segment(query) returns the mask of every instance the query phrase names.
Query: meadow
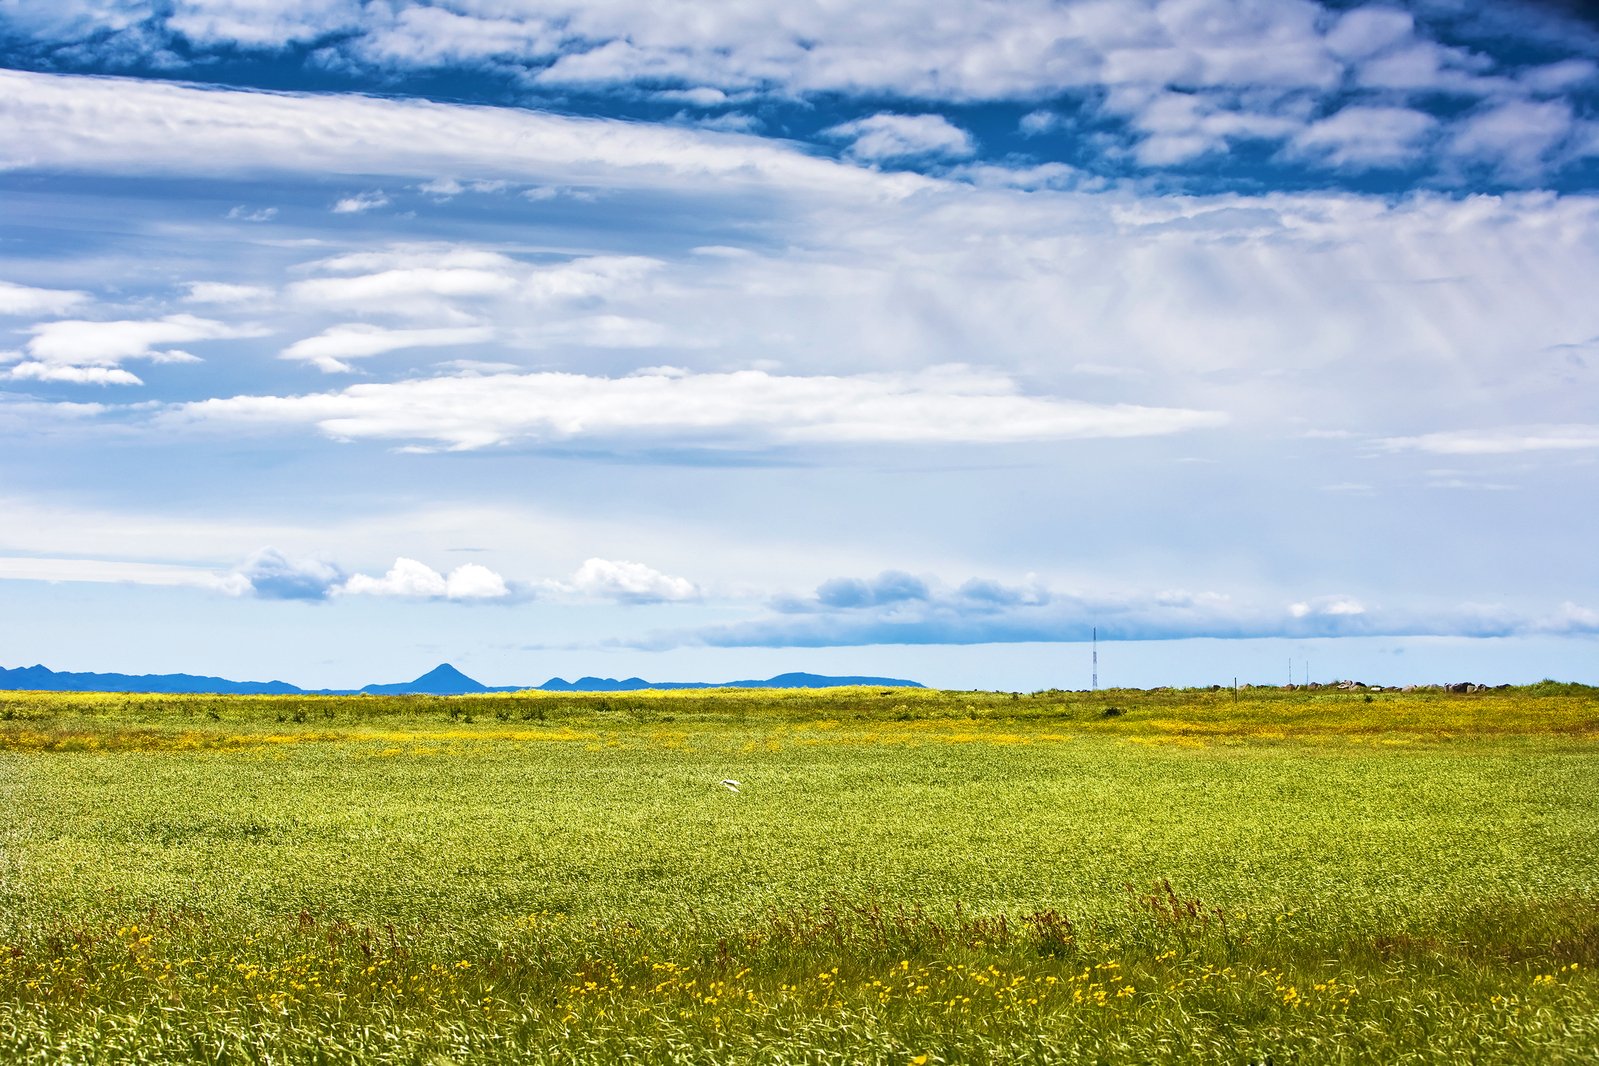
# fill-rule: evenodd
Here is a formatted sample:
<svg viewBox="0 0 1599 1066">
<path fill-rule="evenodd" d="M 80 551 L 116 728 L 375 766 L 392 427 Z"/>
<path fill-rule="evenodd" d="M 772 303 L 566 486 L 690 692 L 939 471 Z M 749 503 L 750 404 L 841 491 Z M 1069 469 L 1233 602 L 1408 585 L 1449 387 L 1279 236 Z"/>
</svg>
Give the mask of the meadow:
<svg viewBox="0 0 1599 1066">
<path fill-rule="evenodd" d="M 343 1062 L 1114 1063 L 1599 1062 L 1599 690 L 1548 684 L 1466 694 L 1277 689 L 1003 693 L 876 689 L 405 697 L 227 697 L 0 693 L 0 1059 L 9 1062 Z"/>
</svg>

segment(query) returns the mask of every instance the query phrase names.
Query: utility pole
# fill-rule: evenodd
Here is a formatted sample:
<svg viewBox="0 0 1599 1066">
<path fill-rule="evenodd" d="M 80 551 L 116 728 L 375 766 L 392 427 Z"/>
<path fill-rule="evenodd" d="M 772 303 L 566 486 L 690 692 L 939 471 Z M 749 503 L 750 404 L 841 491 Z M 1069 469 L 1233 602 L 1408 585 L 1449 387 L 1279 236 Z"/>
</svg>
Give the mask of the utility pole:
<svg viewBox="0 0 1599 1066">
<path fill-rule="evenodd" d="M 1097 626 L 1092 628 L 1092 676 L 1091 685 L 1092 691 L 1097 691 L 1098 686 L 1097 663 Z"/>
</svg>

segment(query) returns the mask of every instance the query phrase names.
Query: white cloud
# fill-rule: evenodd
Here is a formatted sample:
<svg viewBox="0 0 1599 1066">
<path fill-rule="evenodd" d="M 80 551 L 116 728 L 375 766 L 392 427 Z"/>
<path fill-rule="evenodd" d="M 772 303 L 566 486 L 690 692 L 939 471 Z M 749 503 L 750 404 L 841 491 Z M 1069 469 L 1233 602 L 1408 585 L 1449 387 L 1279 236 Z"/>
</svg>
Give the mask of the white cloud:
<svg viewBox="0 0 1599 1066">
<path fill-rule="evenodd" d="M 446 579 L 446 598 L 464 600 L 501 598 L 510 595 L 510 590 L 502 577 L 493 571 L 478 564 L 465 564 L 451 570 Z"/>
<path fill-rule="evenodd" d="M 942 177 L 952 180 L 967 181 L 982 188 L 1014 189 L 1030 191 L 1104 188 L 1108 183 L 1077 168 L 1061 163 L 1045 163 L 1027 166 L 1011 165 L 996 165 L 973 162 L 951 167 L 943 171 Z"/>
<path fill-rule="evenodd" d="M 101 403 L 47 402 L 20 398 L 8 392 L 0 392 L 0 432 L 13 433 L 36 434 L 40 431 L 89 422 L 112 409 Z M 8 514 L 15 516 L 19 513 L 15 500 L 7 500 Z M 5 353 L 0 353 L 0 362 L 4 361 Z"/>
<path fill-rule="evenodd" d="M 265 286 L 214 282 L 192 282 L 187 285 L 187 293 L 183 299 L 188 303 L 227 305 L 247 303 L 261 304 L 273 298 L 273 290 Z"/>
<path fill-rule="evenodd" d="M 1291 140 L 1291 153 L 1302 158 L 1320 159 L 1335 167 L 1358 169 L 1407 166 L 1416 163 L 1439 124 L 1432 116 L 1407 108 L 1371 106 L 1350 106 L 1301 130 Z"/>
<path fill-rule="evenodd" d="M 1486 59 L 1458 48 L 1448 47 L 1431 40 L 1415 40 L 1359 62 L 1355 69 L 1355 81 L 1361 88 L 1406 93 L 1444 92 L 1486 96 L 1507 89 L 1506 79 L 1481 76 L 1478 71 L 1490 65 Z"/>
<path fill-rule="evenodd" d="M 418 269 L 501 271 L 517 267 L 518 262 L 502 253 L 472 246 L 443 243 L 402 243 L 364 251 L 347 253 L 316 260 L 304 265 L 305 269 L 315 272 L 334 274 L 369 274 L 377 272 Z"/>
<path fill-rule="evenodd" d="M 241 204 L 230 209 L 225 217 L 232 220 L 260 223 L 272 220 L 278 213 L 278 207 L 269 207 L 257 209 L 249 209 Z"/>
<path fill-rule="evenodd" d="M 1415 24 L 1413 16 L 1408 12 L 1391 7 L 1372 5 L 1350 10 L 1341 15 L 1326 34 L 1326 44 L 1331 52 L 1345 60 L 1361 60 L 1411 40 Z"/>
<path fill-rule="evenodd" d="M 1492 165 L 1503 175 L 1515 179 L 1530 179 L 1541 175 L 1554 151 L 1574 130 L 1571 105 L 1562 100 L 1533 101 L 1513 100 L 1489 107 L 1470 117 L 1455 130 L 1447 145 L 1448 154 L 1465 161 Z"/>
<path fill-rule="evenodd" d="M 406 348 L 451 346 L 486 342 L 493 338 L 493 329 L 482 327 L 395 330 L 361 323 L 334 325 L 318 335 L 295 342 L 281 353 L 281 358 L 309 362 L 325 372 L 348 372 L 354 369 L 347 360 L 372 356 Z"/>
<path fill-rule="evenodd" d="M 0 281 L 0 315 L 27 316 L 62 313 L 88 299 L 88 294 L 78 291 L 38 288 Z"/>
<path fill-rule="evenodd" d="M 391 201 L 381 190 L 374 190 L 339 199 L 330 210 L 337 214 L 357 214 L 388 206 Z"/>
<path fill-rule="evenodd" d="M 0 557 L 0 580 L 18 580 L 56 582 L 79 582 L 198 588 L 236 595 L 248 589 L 246 584 L 234 575 L 200 567 L 138 561 L 30 556 L 24 557 Z"/>
<path fill-rule="evenodd" d="M 181 313 L 154 320 L 89 321 L 85 320 L 61 320 L 38 324 L 28 330 L 33 335 L 25 347 L 30 360 L 11 369 L 12 377 L 103 384 L 139 384 L 139 379 L 130 373 L 116 368 L 125 360 L 140 359 L 158 363 L 198 361 L 196 356 L 178 349 L 157 349 L 157 345 L 197 341 L 263 336 L 267 331 L 257 326 L 230 324 Z"/>
<path fill-rule="evenodd" d="M 124 35 L 123 47 L 149 59 L 176 36 L 205 63 L 207 48 L 276 48 L 323 38 L 314 61 L 349 72 L 401 80 L 409 69 L 453 67 L 515 79 L 536 89 L 620 89 L 704 109 L 767 94 L 789 98 L 811 94 L 916 102 L 1044 101 L 1130 89 L 1148 95 L 1170 90 L 1207 97 L 1206 110 L 1247 114 L 1252 136 L 1260 136 L 1271 105 L 1235 106 L 1240 90 L 1265 98 L 1311 97 L 1326 111 L 1351 84 L 1380 91 L 1383 106 L 1398 106 L 1438 92 L 1505 99 L 1525 90 L 1556 94 L 1585 84 L 1592 71 L 1575 58 L 1520 70 L 1517 41 L 1581 47 L 1577 26 L 1545 11 L 1517 10 L 1513 16 L 1462 15 L 1442 5 L 1369 4 L 1341 11 L 1307 0 L 1128 0 L 1124 3 L 1011 0 L 979 4 L 882 0 L 865 16 L 857 5 L 699 5 L 687 17 L 679 5 L 545 0 L 531 6 L 497 0 L 444 6 L 408 2 L 259 5 L 241 0 L 183 0 L 167 9 L 137 0 L 138 18 L 74 6 L 75 16 L 14 18 L 44 48 L 92 39 L 96 28 Z M 1143 157 L 1166 166 L 1219 149 L 1213 132 L 1152 133 Z M 339 135 L 358 128 L 330 112 L 306 124 L 318 154 L 370 155 L 371 147 Z M 336 166 L 311 158 L 307 169 L 355 174 L 470 175 L 468 169 Z M 468 122 L 459 149 L 469 156 L 517 138 L 484 136 Z M 429 121 L 413 124 L 412 154 L 440 146 Z M 228 146 L 210 166 L 256 165 L 255 153 Z M 1434 39 L 1441 31 L 1491 49 L 1494 55 Z M 34 153 L 84 153 L 89 144 L 32 147 Z M 527 156 L 559 166 L 564 147 Z M 259 134 L 277 140 L 283 131 L 269 117 Z M 502 163 L 499 179 L 528 180 Z M 286 113 L 289 105 L 262 103 L 265 113 Z M 115 38 L 95 43 L 101 55 L 117 47 Z M 370 101 L 405 109 L 412 103 Z M 186 140 L 181 120 L 171 132 Z M 165 151 L 151 137 L 152 155 Z"/>
<path fill-rule="evenodd" d="M 1590 59 L 1568 59 L 1523 71 L 1516 80 L 1536 92 L 1545 93 L 1557 93 L 1570 91 L 1599 80 L 1599 65 Z"/>
<path fill-rule="evenodd" d="M 384 575 L 376 578 L 362 574 L 353 574 L 337 590 L 345 595 L 369 595 L 432 599 L 467 600 L 497 599 L 509 596 L 510 590 L 501 576 L 478 564 L 464 564 L 445 575 L 416 560 L 400 557 Z"/>
<path fill-rule="evenodd" d="M 278 48 L 288 44 L 310 42 L 330 33 L 347 30 L 358 24 L 358 5 L 346 0 L 176 0 L 166 18 L 167 25 L 194 45 Z"/>
<path fill-rule="evenodd" d="M 466 248 L 401 247 L 384 251 L 351 254 L 309 264 L 307 269 L 327 275 L 294 282 L 285 289 L 290 300 L 304 304 L 424 316 L 450 311 L 455 300 L 481 298 L 509 293 L 528 268 L 505 255 Z"/>
<path fill-rule="evenodd" d="M 1041 109 L 1029 112 L 1020 119 L 1018 126 L 1019 131 L 1025 136 L 1031 137 L 1043 135 L 1056 129 L 1061 125 L 1061 116 L 1053 112 Z"/>
<path fill-rule="evenodd" d="M 641 563 L 627 561 L 590 558 L 581 565 L 569 582 L 559 587 L 587 596 L 613 599 L 636 604 L 683 601 L 697 598 L 700 592 L 692 582 L 684 578 L 665 574 Z"/>
<path fill-rule="evenodd" d="M 13 366 L 8 373 L 11 379 L 98 385 L 139 385 L 143 383 L 141 378 L 127 370 L 113 367 L 60 365 L 35 361 L 24 361 Z"/>
<path fill-rule="evenodd" d="M 440 178 L 423 183 L 417 187 L 420 191 L 443 200 L 450 199 L 460 195 L 466 191 L 466 186 L 452 178 Z"/>
<path fill-rule="evenodd" d="M 1139 91 L 1112 94 L 1105 103 L 1106 113 L 1126 115 L 1131 128 L 1144 136 L 1133 151 L 1137 159 L 1145 165 L 1162 167 L 1183 164 L 1212 153 L 1222 151 L 1234 142 L 1252 140 L 1280 141 L 1303 127 L 1301 116 L 1247 108 L 1215 96 L 1186 92 L 1164 91 L 1152 93 Z"/>
<path fill-rule="evenodd" d="M 789 146 L 749 136 L 605 119 L 577 118 L 532 111 L 329 94 L 303 95 L 208 89 L 162 82 L 43 74 L 0 70 L 0 168 L 109 172 L 249 175 L 278 172 L 403 176 L 430 179 L 444 172 L 463 180 L 503 180 L 525 183 L 697 188 L 709 177 L 729 183 L 858 192 L 873 197 L 902 197 L 925 184 L 912 174 L 881 175 L 807 155 Z"/>
<path fill-rule="evenodd" d="M 546 309 L 556 305 L 581 305 L 591 311 L 588 322 L 563 321 L 541 312 L 534 331 L 549 334 L 644 336 L 628 316 L 592 316 L 599 302 L 623 294 L 636 298 L 646 295 L 646 282 L 665 265 L 652 257 L 618 255 L 580 256 L 554 262 L 528 263 L 500 253 L 465 246 L 403 245 L 381 250 L 347 254 L 306 264 L 301 270 L 319 275 L 294 282 L 285 289 L 289 300 L 301 305 L 416 318 L 445 318 L 464 323 L 482 318 L 486 304 L 497 299 L 495 318 L 510 323 L 534 307 Z M 628 340 L 619 346 L 656 343 L 660 330 L 650 326 L 652 340 Z"/>
<path fill-rule="evenodd" d="M 1573 451 L 1599 448 L 1599 425 L 1574 424 L 1485 430 L 1465 430 L 1386 438 L 1378 442 L 1387 451 L 1414 451 L 1443 455 L 1500 455 L 1547 451 Z"/>
<path fill-rule="evenodd" d="M 932 158 L 964 158 L 975 154 L 975 144 L 969 134 L 938 114 L 921 114 L 915 115 L 881 113 L 841 124 L 824 131 L 828 136 L 851 141 L 849 153 L 856 158 L 872 162 Z"/>
<path fill-rule="evenodd" d="M 493 193 L 503 191 L 510 183 L 502 180 L 462 182 L 452 178 L 439 178 L 417 185 L 418 190 L 442 201 L 450 200 L 467 192 L 482 193 Z"/>
<path fill-rule="evenodd" d="M 664 266 L 661 261 L 650 257 L 636 256 L 589 256 L 575 258 L 562 263 L 537 268 L 530 273 L 523 286 L 522 293 L 526 298 L 537 301 L 580 300 L 608 294 L 624 287 L 635 285 Z"/>
<path fill-rule="evenodd" d="M 1292 603 L 1287 610 L 1294 619 L 1303 619 L 1319 616 L 1335 618 L 1360 616 L 1366 614 L 1366 608 L 1358 601 L 1351 598 L 1339 596 L 1320 597 L 1313 601 Z"/>
<path fill-rule="evenodd" d="M 449 63 L 474 63 L 489 59 L 515 59 L 531 54 L 547 54 L 559 47 L 559 30 L 544 19 L 519 12 L 514 8 L 488 9 L 461 13 L 441 7 L 400 5 L 382 9 L 367 8 L 369 32 L 352 42 L 348 52 L 361 59 L 372 63 L 427 66 Z"/>
<path fill-rule="evenodd" d="M 1105 405 L 1022 395 L 1005 375 L 946 366 L 910 375 L 779 376 L 760 371 L 689 374 L 653 371 L 615 379 L 563 373 L 504 374 L 439 378 L 354 386 L 339 392 L 294 397 L 244 396 L 179 405 L 165 416 L 168 421 L 220 424 L 312 424 L 333 438 L 419 441 L 457 451 L 520 441 L 671 442 L 690 446 L 762 447 L 780 444 L 879 443 L 990 443 L 1157 435 L 1222 425 L 1227 417 L 1216 412 L 1123 405 Z"/>
<path fill-rule="evenodd" d="M 683 90 L 665 90 L 655 94 L 656 98 L 664 101 L 684 103 L 698 108 L 712 108 L 724 105 L 730 100 L 728 94 L 719 89 L 702 86 Z"/>
<path fill-rule="evenodd" d="M 573 346 L 620 349 L 653 348 L 669 343 L 672 339 L 668 331 L 658 323 L 619 315 L 596 315 L 569 319 L 524 331 L 519 337 L 526 342 L 542 346 Z"/>
</svg>

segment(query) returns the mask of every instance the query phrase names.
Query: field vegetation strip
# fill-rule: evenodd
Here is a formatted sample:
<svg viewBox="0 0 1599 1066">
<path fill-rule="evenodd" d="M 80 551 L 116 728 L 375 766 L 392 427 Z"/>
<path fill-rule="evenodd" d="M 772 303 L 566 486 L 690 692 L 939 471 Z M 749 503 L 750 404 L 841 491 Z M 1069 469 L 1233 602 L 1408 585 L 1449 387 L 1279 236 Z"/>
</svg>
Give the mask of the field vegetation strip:
<svg viewBox="0 0 1599 1066">
<path fill-rule="evenodd" d="M 1066 693 L 798 692 L 317 699 L 0 694 L 0 797 L 15 814 L 0 829 L 0 1058 L 20 1062 L 188 1061 L 1121 1062 L 1590 1061 L 1599 1040 L 1599 702 L 1590 690 L 1537 686 L 1473 694 L 1231 691 Z"/>
</svg>

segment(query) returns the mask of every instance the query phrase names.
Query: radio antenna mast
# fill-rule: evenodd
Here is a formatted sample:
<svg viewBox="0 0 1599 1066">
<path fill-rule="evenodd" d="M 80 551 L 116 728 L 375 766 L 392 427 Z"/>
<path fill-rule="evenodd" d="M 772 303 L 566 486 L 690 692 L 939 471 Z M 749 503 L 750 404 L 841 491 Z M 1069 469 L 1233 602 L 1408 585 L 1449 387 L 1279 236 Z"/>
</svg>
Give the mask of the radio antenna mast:
<svg viewBox="0 0 1599 1066">
<path fill-rule="evenodd" d="M 1092 627 L 1092 680 L 1091 685 L 1093 691 L 1097 691 L 1098 686 L 1097 663 L 1097 627 Z"/>
</svg>

